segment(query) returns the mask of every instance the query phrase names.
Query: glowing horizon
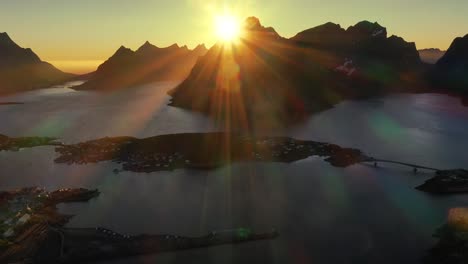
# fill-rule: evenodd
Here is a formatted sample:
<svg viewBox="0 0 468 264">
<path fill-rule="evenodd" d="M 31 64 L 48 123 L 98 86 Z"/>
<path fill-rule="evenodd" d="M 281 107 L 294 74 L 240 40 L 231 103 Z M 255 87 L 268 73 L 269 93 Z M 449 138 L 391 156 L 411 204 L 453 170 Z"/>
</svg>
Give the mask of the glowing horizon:
<svg viewBox="0 0 468 264">
<path fill-rule="evenodd" d="M 228 13 L 241 20 L 252 15 L 258 17 L 264 25 L 274 27 L 279 34 L 285 37 L 291 37 L 303 30 L 329 22 L 340 24 L 344 29 L 363 20 L 375 21 L 386 27 L 390 35 L 398 35 L 411 42 L 415 42 L 418 49 L 433 48 L 447 49 L 454 38 L 468 34 L 468 18 L 463 10 L 468 10 L 468 2 L 453 0 L 442 2 L 434 0 L 409 2 L 401 0 L 390 1 L 378 0 L 362 0 L 352 3 L 333 0 L 325 2 L 317 0 L 278 0 L 274 1 L 260 0 L 234 0 L 230 1 L 210 0 L 191 0 L 166 2 L 143 0 L 136 2 L 103 0 L 98 2 L 87 0 L 73 2 L 56 0 L 42 1 L 23 0 L 3 2 L 0 11 L 0 32 L 7 32 L 16 43 L 23 47 L 31 48 L 44 60 L 52 63 L 62 70 L 82 73 L 95 70 L 97 61 L 104 61 L 109 57 L 122 45 L 135 50 L 147 40 L 158 46 L 169 46 L 174 43 L 192 48 L 203 42 L 208 48 L 220 38 L 213 30 L 213 20 L 218 14 Z"/>
</svg>

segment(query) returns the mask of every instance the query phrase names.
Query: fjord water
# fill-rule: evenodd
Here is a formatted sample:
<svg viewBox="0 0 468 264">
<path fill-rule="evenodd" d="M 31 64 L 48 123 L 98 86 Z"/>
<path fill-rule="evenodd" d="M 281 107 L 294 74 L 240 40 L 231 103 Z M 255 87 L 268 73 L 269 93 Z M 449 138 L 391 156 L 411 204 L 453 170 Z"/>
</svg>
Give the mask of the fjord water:
<svg viewBox="0 0 468 264">
<path fill-rule="evenodd" d="M 433 175 L 422 172 L 415 175 L 410 169 L 397 166 L 383 165 L 378 168 L 359 164 L 345 169 L 332 167 L 318 158 L 311 158 L 290 164 L 264 163 L 249 163 L 235 164 L 212 171 L 181 170 L 143 174 L 129 172 L 111 173 L 119 165 L 108 162 L 86 165 L 65 165 L 52 163 L 56 156 L 53 147 L 40 147 L 16 152 L 0 152 L 0 184 L 1 190 L 29 186 L 40 186 L 51 190 L 64 187 L 99 188 L 103 194 L 89 203 L 61 205 L 60 210 L 64 213 L 77 215 L 68 225 L 74 227 L 107 227 L 119 232 L 131 234 L 150 233 L 190 236 L 203 235 L 211 231 L 239 227 L 248 227 L 260 232 L 276 228 L 281 236 L 274 240 L 133 258 L 108 263 L 418 263 L 435 241 L 431 234 L 443 223 L 450 208 L 468 205 L 468 195 L 434 196 L 413 189 Z M 344 102 L 329 110 L 316 114 L 304 123 L 272 134 L 334 143 L 346 147 L 357 147 L 372 156 L 409 162 L 444 169 L 468 167 L 468 108 L 464 108 L 457 98 L 434 94 L 399 94 L 377 99 Z M 108 94 L 75 91 L 66 86 L 26 93 L 1 99 L 26 103 L 22 105 L 0 106 L 0 133 L 12 136 L 53 136 L 68 144 L 102 137 L 127 135 L 141 137 L 184 132 L 205 132 L 217 130 L 210 120 L 199 114 L 167 106 L 169 98 L 165 93 L 177 83 L 159 83 Z"/>
</svg>

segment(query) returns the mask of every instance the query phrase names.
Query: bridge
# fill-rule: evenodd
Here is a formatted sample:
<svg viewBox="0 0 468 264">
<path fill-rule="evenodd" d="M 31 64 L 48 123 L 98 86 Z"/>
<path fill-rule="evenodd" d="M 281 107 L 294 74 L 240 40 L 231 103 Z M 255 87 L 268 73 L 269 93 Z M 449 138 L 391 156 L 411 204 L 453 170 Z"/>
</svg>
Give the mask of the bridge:
<svg viewBox="0 0 468 264">
<path fill-rule="evenodd" d="M 435 171 L 443 171 L 440 169 L 425 166 L 421 166 L 416 164 L 407 163 L 398 161 L 387 160 L 383 159 L 372 158 L 368 158 L 364 160 L 363 159 L 362 163 L 368 163 L 366 162 L 374 163 L 374 166 L 377 167 L 378 165 L 378 163 L 388 163 L 401 165 L 405 166 L 412 167 L 414 172 L 417 172 L 419 168 L 420 169 Z"/>
</svg>

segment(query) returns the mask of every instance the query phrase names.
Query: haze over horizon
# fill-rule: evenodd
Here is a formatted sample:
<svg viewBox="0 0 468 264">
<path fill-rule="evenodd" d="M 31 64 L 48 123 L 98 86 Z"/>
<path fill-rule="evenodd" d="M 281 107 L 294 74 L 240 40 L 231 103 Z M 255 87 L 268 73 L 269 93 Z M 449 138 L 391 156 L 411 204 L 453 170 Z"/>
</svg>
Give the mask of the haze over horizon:
<svg viewBox="0 0 468 264">
<path fill-rule="evenodd" d="M 468 34 L 468 17 L 464 14 L 468 7 L 468 2 L 450 0 L 443 2 L 434 0 L 424 1 L 419 0 L 410 2 L 399 0 L 390 2 L 381 0 L 362 0 L 344 3 L 336 0 L 323 1 L 317 0 L 278 0 L 274 1 L 258 0 L 216 1 L 189 0 L 168 2 L 145 0 L 136 2 L 103 0 L 98 2 L 89 0 L 75 1 L 62 1 L 56 0 L 40 1 L 26 0 L 10 1 L 0 0 L 2 7 L 0 11 L 0 32 L 7 32 L 13 40 L 21 46 L 31 48 L 44 60 L 52 63 L 62 70 L 75 73 L 84 73 L 92 71 L 103 61 L 113 54 L 119 46 L 123 45 L 135 50 L 147 40 L 158 46 L 163 47 L 176 43 L 192 48 L 201 43 L 205 43 L 209 47 L 217 41 L 213 23 L 216 15 L 228 13 L 242 19 L 251 16 L 258 16 L 264 25 L 274 27 L 283 37 L 291 37 L 303 30 L 328 22 L 338 23 L 345 28 L 363 20 L 377 22 L 387 28 L 390 35 L 394 34 L 416 43 L 418 49 L 429 48 L 447 49 L 454 38 Z"/>
</svg>

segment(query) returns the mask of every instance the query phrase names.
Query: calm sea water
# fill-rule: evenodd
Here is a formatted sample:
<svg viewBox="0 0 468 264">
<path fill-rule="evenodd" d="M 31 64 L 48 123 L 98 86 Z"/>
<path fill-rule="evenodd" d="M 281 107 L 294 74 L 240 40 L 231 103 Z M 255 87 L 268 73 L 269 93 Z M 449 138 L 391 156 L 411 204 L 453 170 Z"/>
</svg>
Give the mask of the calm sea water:
<svg viewBox="0 0 468 264">
<path fill-rule="evenodd" d="M 0 188 L 5 189 L 29 186 L 41 186 L 51 190 L 63 187 L 100 188 L 102 195 L 86 204 L 60 205 L 61 212 L 78 215 L 68 224 L 73 227 L 88 227 L 103 226 L 127 234 L 152 233 L 167 233 L 191 236 L 203 235 L 210 231 L 238 227 L 249 227 L 261 232 L 276 228 L 281 236 L 275 240 L 156 255 L 118 261 L 114 263 L 418 263 L 435 241 L 431 236 L 437 227 L 443 224 L 449 208 L 468 205 L 468 195 L 432 196 L 413 189 L 433 175 L 421 172 L 415 176 L 408 168 L 386 165 L 376 168 L 359 164 L 345 169 L 332 167 L 318 158 L 311 158 L 290 164 L 262 163 L 241 163 L 211 171 L 182 170 L 144 174 L 125 172 L 115 175 L 111 171 L 119 166 L 108 162 L 83 166 L 54 164 L 55 152 L 50 146 L 14 152 L 0 152 Z M 300 138 L 334 143 L 348 147 L 356 147 L 376 157 L 406 161 L 443 169 L 448 168 L 468 167 L 468 108 L 463 107 L 457 98 L 433 94 L 400 94 L 372 100 L 344 102 L 329 110 L 313 116 L 306 123 L 276 133 Z M 26 102 L 22 105 L 0 106 L 0 133 L 12 136 L 53 136 L 69 143 L 109 136 L 131 135 L 141 137 L 174 133 L 215 131 L 215 126 L 202 115 L 167 106 L 169 98 L 165 93 L 176 83 L 159 83 L 106 95 L 71 90 L 66 86 L 26 93 L 1 100 Z"/>
</svg>

